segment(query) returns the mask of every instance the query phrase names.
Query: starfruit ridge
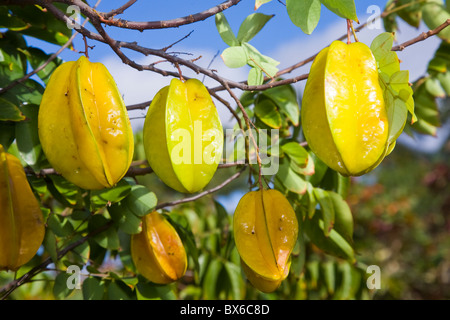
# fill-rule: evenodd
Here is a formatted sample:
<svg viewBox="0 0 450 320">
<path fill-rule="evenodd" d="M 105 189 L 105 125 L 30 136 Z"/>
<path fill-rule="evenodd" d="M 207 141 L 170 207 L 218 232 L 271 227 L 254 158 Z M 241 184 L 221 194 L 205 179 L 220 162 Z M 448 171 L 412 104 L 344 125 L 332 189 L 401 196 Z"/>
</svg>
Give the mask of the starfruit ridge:
<svg viewBox="0 0 450 320">
<path fill-rule="evenodd" d="M 360 42 L 347 45 L 340 41 L 334 41 L 330 46 L 322 50 L 313 62 L 308 80 L 306 84 L 302 106 L 303 131 L 310 147 L 318 157 L 330 167 L 344 175 L 362 175 L 373 169 L 381 162 L 389 148 L 388 141 L 389 123 L 387 117 L 383 93 L 378 80 L 378 71 L 376 61 L 369 47 Z"/>
<path fill-rule="evenodd" d="M 218 114 L 211 97 L 205 86 L 198 79 L 190 79 L 184 82 L 178 79 L 172 79 L 169 85 L 161 89 L 154 97 L 147 113 L 144 125 L 144 146 L 147 160 L 159 178 L 168 186 L 180 192 L 191 193 L 201 190 L 212 178 L 217 168 L 222 153 L 223 143 L 223 129 Z"/>
<path fill-rule="evenodd" d="M 149 280 L 155 283 L 164 284 L 170 283 L 175 281 L 182 277 L 185 273 L 187 268 L 187 256 L 181 239 L 175 229 L 162 214 L 155 211 L 143 216 L 142 229 L 140 233 L 132 235 L 131 242 L 131 252 L 133 261 L 139 273 Z"/>
<path fill-rule="evenodd" d="M 84 189 L 99 189 L 115 185 L 123 176 L 131 163 L 134 149 L 133 134 L 124 102 L 112 77 L 104 65 L 100 63 L 92 63 L 86 58 L 82 56 L 76 61 L 66 62 L 59 66 L 52 75 L 43 96 L 39 113 L 39 135 L 43 149 L 51 165 L 68 180 Z"/>
<path fill-rule="evenodd" d="M 287 199 L 278 190 L 250 191 L 242 197 L 236 209 L 233 223 L 236 246 L 240 255 L 243 268 L 250 282 L 261 291 L 268 292 L 275 290 L 288 275 L 290 266 L 290 255 L 296 242 L 298 234 L 298 224 L 295 213 Z"/>
<path fill-rule="evenodd" d="M 0 233 L 0 270 L 16 270 L 29 261 L 37 252 L 44 238 L 45 229 L 42 212 L 38 201 L 35 197 L 29 185 L 22 166 L 19 160 L 14 156 L 5 152 L 3 146 L 0 146 L 0 228 L 4 228 Z"/>
</svg>

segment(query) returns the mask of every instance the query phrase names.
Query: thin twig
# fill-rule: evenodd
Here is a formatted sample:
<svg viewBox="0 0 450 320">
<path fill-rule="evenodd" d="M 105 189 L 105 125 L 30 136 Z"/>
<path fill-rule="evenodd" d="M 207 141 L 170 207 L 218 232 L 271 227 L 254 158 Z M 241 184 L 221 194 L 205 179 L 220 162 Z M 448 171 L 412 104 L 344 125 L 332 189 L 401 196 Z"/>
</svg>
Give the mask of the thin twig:
<svg viewBox="0 0 450 320">
<path fill-rule="evenodd" d="M 213 188 L 200 193 L 192 197 L 186 198 L 181 199 L 170 202 L 167 202 L 160 204 L 155 207 L 155 210 L 161 209 L 167 207 L 189 202 L 197 200 L 207 195 L 215 192 L 221 189 L 233 181 L 240 177 L 240 175 L 244 172 L 248 165 L 244 165 L 244 167 L 233 175 L 224 181 L 220 184 Z"/>
<path fill-rule="evenodd" d="M 447 19 L 445 22 L 436 28 L 427 32 L 424 32 L 420 35 L 414 38 L 392 48 L 393 51 L 401 51 L 405 49 L 407 47 L 417 43 L 425 40 L 432 36 L 436 35 L 446 28 L 450 25 L 450 19 Z"/>
<path fill-rule="evenodd" d="M 108 19 L 114 16 L 121 14 L 127 9 L 133 5 L 137 0 L 131 0 L 129 1 L 120 7 L 111 11 L 107 13 L 103 13 L 102 15 L 104 19 Z"/>
</svg>

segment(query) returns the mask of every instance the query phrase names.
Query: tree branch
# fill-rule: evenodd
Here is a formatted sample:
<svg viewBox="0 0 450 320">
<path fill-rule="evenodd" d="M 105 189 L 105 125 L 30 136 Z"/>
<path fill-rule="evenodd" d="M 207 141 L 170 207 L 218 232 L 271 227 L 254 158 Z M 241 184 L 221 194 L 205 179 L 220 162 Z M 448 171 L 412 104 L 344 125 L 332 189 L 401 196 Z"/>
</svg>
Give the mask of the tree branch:
<svg viewBox="0 0 450 320">
<path fill-rule="evenodd" d="M 446 28 L 450 25 L 450 19 L 447 19 L 445 22 L 436 28 L 427 32 L 424 32 L 420 35 L 414 38 L 392 48 L 393 51 L 401 51 L 405 49 L 405 48 L 414 44 L 425 40 L 432 36 L 436 35 Z"/>
<path fill-rule="evenodd" d="M 108 14 L 98 13 L 101 18 L 101 22 L 107 25 L 123 28 L 137 30 L 141 31 L 151 29 L 157 29 L 174 28 L 204 20 L 237 4 L 242 0 L 228 0 L 216 6 L 201 12 L 183 17 L 178 18 L 169 20 L 139 22 L 120 19 L 115 19 L 109 18 Z"/>
<path fill-rule="evenodd" d="M 108 19 L 114 16 L 121 14 L 127 9 L 133 5 L 137 0 L 131 0 L 129 1 L 120 7 L 111 11 L 107 13 L 103 13 L 102 15 L 104 19 Z"/>
<path fill-rule="evenodd" d="M 163 208 L 193 201 L 197 200 L 207 195 L 215 192 L 221 189 L 233 181 L 240 177 L 240 175 L 244 172 L 247 167 L 247 165 L 243 165 L 245 166 L 239 171 L 224 181 L 220 184 L 213 188 L 200 193 L 192 197 L 186 198 L 181 199 L 170 202 L 167 202 L 157 205 L 154 210 L 158 210 Z"/>
</svg>

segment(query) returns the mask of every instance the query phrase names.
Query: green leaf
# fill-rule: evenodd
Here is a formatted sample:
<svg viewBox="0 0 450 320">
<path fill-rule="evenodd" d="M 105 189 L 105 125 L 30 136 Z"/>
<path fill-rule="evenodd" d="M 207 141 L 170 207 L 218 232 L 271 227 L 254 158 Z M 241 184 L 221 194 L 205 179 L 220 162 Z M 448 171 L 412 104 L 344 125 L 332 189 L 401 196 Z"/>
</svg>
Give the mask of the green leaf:
<svg viewBox="0 0 450 320">
<path fill-rule="evenodd" d="M 128 208 L 125 202 L 120 202 L 114 204 L 107 208 L 108 211 L 112 219 L 122 231 L 128 234 L 136 234 L 142 231 L 141 223 L 141 218 L 137 216 L 132 212 Z"/>
<path fill-rule="evenodd" d="M 312 260 L 307 262 L 306 267 L 306 271 L 308 275 L 309 285 L 309 287 L 313 289 L 317 289 L 319 280 L 320 273 L 319 271 L 320 266 L 319 261 L 315 260 Z"/>
<path fill-rule="evenodd" d="M 320 249 L 329 254 L 345 259 L 349 260 L 351 262 L 355 261 L 354 251 L 351 245 L 346 241 L 344 237 L 339 234 L 337 230 L 333 229 L 330 232 L 328 237 L 324 236 L 325 226 L 324 221 L 320 218 L 322 214 L 320 211 L 314 215 L 312 219 L 306 219 L 304 224 L 306 233 L 311 241 Z"/>
<path fill-rule="evenodd" d="M 247 64 L 248 58 L 246 52 L 246 51 L 243 47 L 239 46 L 233 46 L 224 50 L 221 56 L 226 66 L 230 68 L 239 68 L 244 66 Z"/>
<path fill-rule="evenodd" d="M 418 121 L 413 124 L 412 127 L 415 130 L 420 133 L 435 136 L 437 132 L 437 128 L 441 126 L 440 116 L 437 103 L 435 98 L 428 92 L 423 84 L 418 87 L 414 93 L 414 97 L 416 105 L 415 111 L 418 118 Z"/>
<path fill-rule="evenodd" d="M 55 198 L 58 201 L 65 206 L 71 207 L 75 206 L 79 197 L 79 188 L 75 185 L 71 183 L 61 176 L 57 175 L 50 175 L 46 177 L 47 188 Z"/>
<path fill-rule="evenodd" d="M 173 285 L 159 285 L 149 282 L 145 282 L 140 280 L 136 287 L 137 287 L 138 299 L 141 300 L 174 300 L 177 298 L 174 289 Z"/>
<path fill-rule="evenodd" d="M 91 203 L 91 207 L 94 211 L 107 205 L 111 205 L 112 204 L 120 201 L 127 196 L 131 191 L 131 185 L 125 179 L 121 179 L 114 187 L 91 191 L 91 195 L 90 199 Z"/>
<path fill-rule="evenodd" d="M 321 264 L 322 273 L 323 271 L 324 280 L 327 290 L 328 294 L 332 295 L 333 294 L 335 290 L 336 278 L 336 274 L 335 263 L 332 261 L 327 261 Z"/>
<path fill-rule="evenodd" d="M 204 277 L 203 284 L 203 293 L 204 295 L 203 299 L 209 300 L 213 299 L 217 299 L 217 292 L 218 288 L 217 284 L 219 280 L 219 275 L 222 270 L 223 266 L 222 261 L 218 259 L 214 259 L 208 264 L 206 272 Z"/>
<path fill-rule="evenodd" d="M 5 148 L 3 149 L 8 150 L 10 146 L 13 142 L 15 138 L 15 124 L 14 122 L 6 121 L 0 121 L 0 144 Z"/>
<path fill-rule="evenodd" d="M 263 72 L 258 68 L 251 68 L 249 72 L 247 81 L 248 85 L 253 86 L 261 85 L 263 83 L 264 79 Z"/>
<path fill-rule="evenodd" d="M 44 241 L 43 240 L 45 250 L 50 256 L 53 262 L 53 263 L 57 263 L 58 259 L 58 256 L 56 239 L 55 235 L 50 228 L 47 228 L 46 231 Z"/>
<path fill-rule="evenodd" d="M 132 259 L 131 250 L 131 237 L 127 234 L 121 230 L 119 228 L 118 233 L 118 234 L 120 246 L 119 254 L 120 260 L 124 268 L 129 270 L 136 273 L 136 269 Z"/>
<path fill-rule="evenodd" d="M 106 249 L 115 250 L 119 249 L 120 245 L 119 244 L 119 240 L 117 232 L 112 226 L 107 226 L 110 222 L 110 220 L 99 214 L 95 214 L 89 221 L 88 226 L 88 230 L 91 232 L 95 231 L 101 228 L 106 230 L 94 235 L 93 238 L 97 244 Z"/>
<path fill-rule="evenodd" d="M 247 58 L 247 63 L 252 67 L 257 68 L 264 72 L 270 77 L 274 77 L 278 71 L 277 64 L 278 66 L 279 62 L 269 57 L 262 54 L 254 47 L 246 42 L 241 45 L 246 50 Z"/>
<path fill-rule="evenodd" d="M 215 21 L 216 27 L 222 39 L 225 43 L 231 47 L 235 46 L 239 46 L 239 42 L 233 32 L 225 16 L 222 12 L 215 14 Z"/>
<path fill-rule="evenodd" d="M 300 167 L 306 168 L 307 164 L 308 164 L 309 154 L 304 147 L 303 147 L 297 142 L 289 142 L 282 145 L 281 148 L 282 151 L 287 154 L 288 157 Z"/>
<path fill-rule="evenodd" d="M 321 8 L 321 4 L 319 0 L 305 0 L 301 1 L 295 0 L 286 0 L 286 5 L 288 14 L 291 20 L 296 26 L 300 27 L 303 32 L 307 34 L 311 34 L 316 27 L 320 19 Z"/>
<path fill-rule="evenodd" d="M 378 64 L 380 84 L 384 92 L 385 102 L 388 115 L 389 129 L 389 146 L 395 141 L 401 133 L 406 123 L 408 110 L 412 117 L 414 123 L 417 119 L 415 112 L 414 99 L 412 98 L 413 92 L 409 84 L 409 72 L 405 70 L 400 70 L 400 63 L 395 52 L 391 51 L 394 39 L 393 34 L 385 32 L 376 37 L 373 41 L 370 47 Z"/>
<path fill-rule="evenodd" d="M 93 255 L 91 251 L 91 242 L 87 241 L 77 246 L 72 250 L 73 254 L 71 256 L 71 260 L 81 265 L 85 265 L 89 262 L 93 262 Z M 81 240 L 83 236 L 79 233 L 78 233 L 73 236 L 69 239 L 71 240 L 68 244 L 68 245 L 76 242 Z"/>
<path fill-rule="evenodd" d="M 428 28 L 432 29 L 436 28 L 443 23 L 448 19 L 450 19 L 450 12 L 446 11 L 444 4 L 442 0 L 430 0 L 423 4 L 422 9 L 422 17 L 424 22 Z M 438 37 L 450 43 L 450 28 L 447 27 L 438 33 Z"/>
<path fill-rule="evenodd" d="M 415 0 L 400 0 L 393 9 L 401 7 L 403 7 L 403 9 L 397 12 L 396 11 L 397 15 L 410 25 L 413 27 L 418 28 L 422 19 L 422 15 L 421 6 L 423 5 Z"/>
<path fill-rule="evenodd" d="M 54 295 L 56 299 L 63 299 L 67 297 L 67 296 L 73 291 L 69 289 L 67 285 L 67 281 L 70 275 L 65 272 L 60 272 L 55 278 L 54 284 L 53 287 L 53 295 Z"/>
<path fill-rule="evenodd" d="M 338 266 L 338 271 L 340 274 L 341 280 L 340 285 L 336 291 L 336 293 L 334 297 L 334 299 L 343 300 L 347 300 L 351 298 L 352 281 L 352 277 L 351 266 L 347 263 L 340 263 Z"/>
<path fill-rule="evenodd" d="M 141 185 L 133 185 L 128 196 L 124 200 L 127 206 L 130 210 L 132 212 L 138 217 L 142 217 L 154 210 L 157 204 L 157 200 L 156 195 L 148 190 L 145 186 Z"/>
<path fill-rule="evenodd" d="M 329 10 L 333 12 L 339 16 L 343 18 L 348 19 L 355 21 L 359 23 L 356 13 L 355 3 L 354 0 L 320 0 Z"/>
<path fill-rule="evenodd" d="M 447 95 L 450 95 L 450 71 L 446 71 L 448 72 L 438 74 L 437 77 L 443 89 Z M 450 63 L 449 64 L 450 66 Z"/>
<path fill-rule="evenodd" d="M 135 295 L 133 293 L 132 289 L 123 282 L 119 281 L 115 280 L 117 281 L 112 281 L 108 284 L 107 288 L 107 292 L 108 300 L 133 300 L 135 299 Z"/>
<path fill-rule="evenodd" d="M 316 198 L 314 194 L 314 188 L 308 181 L 307 184 L 307 193 L 306 193 L 308 201 L 307 217 L 310 219 L 313 217 L 316 211 L 317 202 Z"/>
<path fill-rule="evenodd" d="M 254 10 L 256 10 L 262 5 L 271 1 L 273 0 L 255 0 L 255 5 Z"/>
<path fill-rule="evenodd" d="M 7 100 L 0 96 L 0 120 L 3 121 L 22 121 L 26 118 L 25 116 L 20 110 L 17 105 Z"/>
<path fill-rule="evenodd" d="M 35 105 L 25 105 L 20 108 L 22 112 L 26 117 L 25 121 L 18 122 L 15 127 L 15 134 L 17 146 L 23 160 L 34 169 L 40 169 L 40 165 L 45 157 L 40 142 L 38 134 L 38 118 L 39 106 Z"/>
<path fill-rule="evenodd" d="M 297 173 L 301 175 L 307 176 L 311 176 L 315 174 L 315 167 L 314 160 L 309 152 L 307 158 L 306 162 L 306 166 L 302 166 L 297 163 L 298 162 L 292 161 L 291 162 L 291 168 Z"/>
<path fill-rule="evenodd" d="M 21 19 L 17 17 L 10 14 L 7 6 L 1 6 L 0 9 L 0 27 L 9 29 L 12 31 L 20 31 L 25 29 L 29 27 L 27 23 L 26 23 Z"/>
<path fill-rule="evenodd" d="M 67 27 L 66 23 L 57 19 L 51 12 L 42 10 L 42 8 L 35 6 L 22 6 L 12 5 L 8 7 L 14 16 L 21 19 L 25 22 L 29 24 L 28 28 L 21 30 L 21 33 L 33 37 L 58 45 L 62 45 L 67 42 L 72 34 L 72 30 Z M 56 6 L 64 12 L 66 11 L 67 5 L 56 4 Z"/>
<path fill-rule="evenodd" d="M 335 219 L 334 228 L 349 244 L 353 244 L 353 230 L 354 226 L 353 217 L 351 210 L 347 202 L 337 193 L 330 191 L 329 190 L 328 195 L 332 202 L 334 209 L 335 215 Z"/>
<path fill-rule="evenodd" d="M 82 286 L 83 299 L 86 300 L 102 300 L 104 297 L 105 289 L 106 287 L 103 281 L 100 280 L 95 277 L 89 277 L 83 281 Z"/>
<path fill-rule="evenodd" d="M 261 94 L 268 97 L 274 101 L 280 110 L 289 120 L 294 126 L 299 126 L 300 109 L 296 93 L 294 89 L 291 85 L 282 85 L 284 86 L 279 86 L 265 90 Z"/>
<path fill-rule="evenodd" d="M 225 261 L 224 264 L 225 269 L 229 279 L 231 288 L 231 298 L 235 300 L 243 299 L 243 295 L 244 289 L 245 284 L 241 275 L 241 271 L 240 267 L 233 263 L 229 261 Z"/>
<path fill-rule="evenodd" d="M 274 15 L 267 15 L 260 13 L 253 13 L 248 16 L 243 22 L 240 27 L 238 32 L 237 39 L 240 43 L 247 42 L 251 40 L 265 25 Z"/>
<path fill-rule="evenodd" d="M 44 89 L 39 83 L 31 79 L 29 79 L 10 89 L 1 95 L 2 97 L 12 103 L 18 107 L 29 104 L 40 105 L 41 100 Z"/>
<path fill-rule="evenodd" d="M 188 221 L 185 215 L 172 214 L 170 215 L 165 215 L 165 216 L 175 229 L 179 235 L 185 247 L 188 254 L 191 258 L 194 263 L 195 276 L 198 277 L 200 272 L 199 255 L 200 254 L 196 244 L 196 240 Z M 216 204 L 216 208 L 219 206 Z"/>
<path fill-rule="evenodd" d="M 279 169 L 276 175 L 276 179 L 286 187 L 290 191 L 299 194 L 305 194 L 307 187 L 306 181 L 294 171 L 291 169 L 290 162 L 285 159 L 281 159 Z"/>
<path fill-rule="evenodd" d="M 324 224 L 324 234 L 327 238 L 329 236 L 331 231 L 333 228 L 335 221 L 335 211 L 334 207 L 333 202 L 330 196 L 330 192 L 324 190 L 319 188 L 315 188 L 313 192 L 315 197 L 321 208 L 322 217 Z"/>
<path fill-rule="evenodd" d="M 281 116 L 278 111 L 277 107 L 274 102 L 270 99 L 266 98 L 260 96 L 256 101 L 254 110 L 255 114 L 263 123 L 272 128 L 280 129 L 282 122 Z"/>
<path fill-rule="evenodd" d="M 50 57 L 52 55 L 46 53 L 40 49 L 32 47 L 28 47 L 27 50 L 29 53 L 28 59 L 33 69 L 36 69 L 46 62 Z M 60 58 L 56 57 L 41 70 L 37 74 L 42 81 L 47 84 L 52 74 L 57 67 L 63 63 L 63 62 Z"/>
<path fill-rule="evenodd" d="M 74 229 L 69 219 L 60 215 L 54 214 L 52 214 L 48 217 L 47 222 L 48 226 L 52 231 L 54 234 L 60 237 L 65 237 L 71 235 L 74 230 Z"/>
</svg>

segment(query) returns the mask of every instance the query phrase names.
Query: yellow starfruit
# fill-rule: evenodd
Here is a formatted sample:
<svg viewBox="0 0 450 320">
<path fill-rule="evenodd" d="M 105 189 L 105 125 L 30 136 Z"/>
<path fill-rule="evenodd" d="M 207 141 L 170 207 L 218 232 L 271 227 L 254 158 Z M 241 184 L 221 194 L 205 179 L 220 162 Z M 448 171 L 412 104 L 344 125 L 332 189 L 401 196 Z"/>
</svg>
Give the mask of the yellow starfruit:
<svg viewBox="0 0 450 320">
<path fill-rule="evenodd" d="M 191 79 L 183 82 L 178 79 L 172 79 L 170 85 L 163 88 L 155 95 L 147 113 L 143 131 L 143 139 L 146 157 L 151 167 L 159 178 L 168 186 L 180 192 L 191 193 L 201 190 L 209 183 L 213 176 L 221 159 L 223 148 L 223 130 L 221 122 L 211 97 L 204 85 L 199 80 Z"/>
<path fill-rule="evenodd" d="M 138 272 L 150 281 L 160 284 L 167 284 L 175 281 L 179 279 L 185 274 L 187 267 L 187 255 L 181 239 L 172 225 L 166 220 L 162 214 L 155 211 L 143 216 L 142 229 L 140 233 L 132 235 L 131 242 L 131 250 L 132 258 Z"/>
<path fill-rule="evenodd" d="M 331 168 L 346 176 L 358 176 L 373 170 L 383 159 L 389 150 L 388 136 L 389 126 L 383 92 L 379 82 L 377 63 L 369 47 L 361 42 L 346 44 L 340 41 L 334 41 L 331 45 L 320 52 L 313 62 L 304 92 L 301 111 L 302 126 L 305 137 L 311 150 L 324 162 Z"/>
<path fill-rule="evenodd" d="M 69 181 L 84 189 L 99 189 L 112 187 L 125 175 L 131 163 L 134 150 L 133 134 L 125 104 L 113 78 L 105 66 L 100 63 L 91 63 L 86 57 L 82 56 L 76 61 L 65 62 L 55 70 L 50 79 L 41 102 L 38 119 L 39 138 L 44 152 L 49 162 L 54 168 L 58 172 Z"/>
<path fill-rule="evenodd" d="M 239 202 L 234 214 L 233 222 L 235 243 L 241 259 L 244 272 L 251 284 L 262 292 L 271 292 L 277 289 L 283 280 L 288 276 L 290 267 L 290 257 L 298 236 L 298 222 L 293 208 L 283 194 L 275 189 L 252 191 L 245 194 Z"/>
<path fill-rule="evenodd" d="M 25 174 L 24 169 L 19 160 L 14 156 L 5 152 L 3 146 L 0 144 L 0 270 L 16 270 L 33 258 L 42 243 L 45 233 L 45 229 L 42 212 L 40 208 L 39 203 L 32 191 Z"/>
</svg>

